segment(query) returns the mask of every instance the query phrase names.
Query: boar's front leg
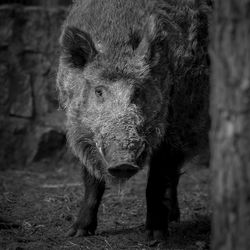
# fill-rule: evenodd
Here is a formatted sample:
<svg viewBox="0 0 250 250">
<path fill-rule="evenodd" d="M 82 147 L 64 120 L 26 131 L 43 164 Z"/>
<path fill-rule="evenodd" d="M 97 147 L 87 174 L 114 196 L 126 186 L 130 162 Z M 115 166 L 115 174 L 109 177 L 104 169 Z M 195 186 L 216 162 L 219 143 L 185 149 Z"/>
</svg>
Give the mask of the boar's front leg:
<svg viewBox="0 0 250 250">
<path fill-rule="evenodd" d="M 94 234 L 97 226 L 97 214 L 101 199 L 105 189 L 105 183 L 103 179 L 98 179 L 94 176 L 90 174 L 84 166 L 83 171 L 84 193 L 84 197 L 82 201 L 80 206 L 80 210 L 76 221 L 68 232 L 66 236 L 83 236 L 90 235 Z"/>
<path fill-rule="evenodd" d="M 179 179 L 180 174 L 179 173 L 180 168 L 184 161 L 184 157 L 182 153 L 178 152 L 175 152 L 164 145 L 162 145 L 153 155 L 151 161 L 148 178 L 148 182 L 146 191 L 147 205 L 147 209 L 146 228 L 149 240 L 166 240 L 168 232 L 168 223 L 171 221 L 179 221 L 180 215 L 177 196 L 177 187 Z"/>
</svg>

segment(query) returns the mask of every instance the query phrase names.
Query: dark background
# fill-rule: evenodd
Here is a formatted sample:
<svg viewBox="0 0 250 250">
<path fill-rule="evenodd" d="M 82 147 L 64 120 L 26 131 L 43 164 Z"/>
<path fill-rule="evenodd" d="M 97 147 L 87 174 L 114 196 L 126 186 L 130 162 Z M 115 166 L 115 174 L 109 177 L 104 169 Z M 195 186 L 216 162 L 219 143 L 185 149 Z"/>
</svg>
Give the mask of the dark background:
<svg viewBox="0 0 250 250">
<path fill-rule="evenodd" d="M 20 4 L 28 6 L 38 6 L 55 7 L 66 6 L 70 5 L 72 1 L 70 0 L 1 0 L 0 3 L 1 5 L 6 4 Z"/>
<path fill-rule="evenodd" d="M 67 151 L 65 147 L 64 116 L 58 105 L 56 86 L 56 73 L 58 62 L 58 55 L 59 51 L 58 40 L 62 22 L 67 14 L 70 2 L 69 0 L 48 1 L 24 1 L 26 0 L 12 1 L 0 1 L 0 94 L 0 169 L 8 168 L 9 166 L 18 164 L 20 166 L 28 164 L 34 161 L 53 158 L 59 160 Z M 66 158 L 71 157 L 67 152 Z"/>
</svg>

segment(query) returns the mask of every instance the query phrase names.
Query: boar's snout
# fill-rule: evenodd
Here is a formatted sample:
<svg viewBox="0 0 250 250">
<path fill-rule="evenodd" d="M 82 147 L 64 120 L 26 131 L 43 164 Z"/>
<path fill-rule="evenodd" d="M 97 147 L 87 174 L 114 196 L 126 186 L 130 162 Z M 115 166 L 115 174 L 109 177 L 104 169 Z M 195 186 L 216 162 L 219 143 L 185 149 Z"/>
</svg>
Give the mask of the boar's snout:
<svg viewBox="0 0 250 250">
<path fill-rule="evenodd" d="M 134 157 L 130 158 L 129 156 L 124 162 L 124 158 L 121 160 L 112 161 L 112 162 L 108 168 L 108 172 L 113 176 L 117 178 L 129 178 L 137 173 L 140 169 L 141 168 L 137 165 L 137 161 L 145 149 L 145 144 L 144 142 L 140 145 L 139 149 L 137 148 L 136 152 Z"/>
<path fill-rule="evenodd" d="M 126 162 L 122 162 L 118 164 L 110 167 L 108 169 L 109 173 L 113 176 L 117 178 L 129 178 L 138 172 L 139 168 L 138 166 L 132 163 Z"/>
</svg>

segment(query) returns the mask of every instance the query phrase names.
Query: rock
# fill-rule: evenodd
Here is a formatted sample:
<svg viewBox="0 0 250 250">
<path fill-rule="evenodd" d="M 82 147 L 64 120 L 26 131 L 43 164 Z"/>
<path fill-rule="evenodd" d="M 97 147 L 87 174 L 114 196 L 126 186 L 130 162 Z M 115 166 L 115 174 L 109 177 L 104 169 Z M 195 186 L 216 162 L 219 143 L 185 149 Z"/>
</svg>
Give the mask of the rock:
<svg viewBox="0 0 250 250">
<path fill-rule="evenodd" d="M 10 84 L 8 74 L 8 65 L 3 63 L 2 64 L 0 60 L 0 114 L 3 114 L 7 112 L 8 108 L 8 103 L 10 91 Z M 0 57 L 4 56 L 4 54 L 0 53 Z"/>
<path fill-rule="evenodd" d="M 23 165 L 35 161 L 40 161 L 44 159 L 56 159 L 66 152 L 66 143 L 64 128 L 64 117 L 58 109 L 57 93 L 56 86 L 56 73 L 59 47 L 58 42 L 62 22 L 67 14 L 67 8 L 46 8 L 35 6 L 31 7 L 18 5 L 1 5 L 0 8 L 0 111 L 0 139 L 1 143 L 0 152 L 0 168 L 6 168 L 13 164 Z"/>
<path fill-rule="evenodd" d="M 32 91 L 30 81 L 30 76 L 28 75 L 23 75 L 18 77 L 15 83 L 15 88 L 13 89 L 12 87 L 12 97 L 10 109 L 9 114 L 15 116 L 26 118 L 32 118 L 33 114 L 33 106 Z"/>
<path fill-rule="evenodd" d="M 52 128 L 42 128 L 44 129 L 40 129 L 36 136 L 37 136 L 38 141 L 36 143 L 36 149 L 34 153 L 34 155 L 31 160 L 34 161 L 38 161 L 42 159 L 53 157 L 65 147 L 66 139 L 65 133 L 62 131 L 57 130 Z"/>
<path fill-rule="evenodd" d="M 4 169 L 8 167 L 13 164 L 24 165 L 26 162 L 28 151 L 27 153 L 26 146 L 26 136 L 29 129 L 30 124 L 29 120 L 13 117 L 6 117 L 0 116 L 0 139 L 1 143 L 0 152 L 0 169 Z"/>
</svg>

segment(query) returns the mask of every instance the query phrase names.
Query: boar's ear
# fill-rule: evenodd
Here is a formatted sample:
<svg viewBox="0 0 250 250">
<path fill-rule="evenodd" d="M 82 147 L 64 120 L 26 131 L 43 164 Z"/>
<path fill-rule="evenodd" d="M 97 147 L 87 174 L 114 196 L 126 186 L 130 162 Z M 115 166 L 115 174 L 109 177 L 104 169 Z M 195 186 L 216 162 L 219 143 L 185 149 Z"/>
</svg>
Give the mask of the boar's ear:
<svg viewBox="0 0 250 250">
<path fill-rule="evenodd" d="M 81 68 L 79 67 L 84 67 L 86 63 L 93 59 L 94 57 L 97 53 L 95 46 L 89 34 L 74 27 L 67 27 L 62 35 L 62 36 L 60 41 L 62 50 L 62 57 L 65 62 L 71 66 Z"/>
<path fill-rule="evenodd" d="M 143 36 L 141 41 L 138 46 L 136 50 L 136 54 L 139 56 L 142 56 L 148 58 L 149 54 L 150 54 L 151 44 L 154 39 L 155 33 L 155 17 L 151 15 L 145 27 Z"/>
<path fill-rule="evenodd" d="M 148 65 L 149 64 L 151 68 L 155 66 L 159 61 L 159 54 L 155 49 L 156 45 L 158 41 L 157 35 L 157 23 L 156 16 L 152 15 L 151 15 L 145 27 L 143 37 L 137 49 L 136 50 L 136 55 L 140 57 L 145 58 L 144 59 Z"/>
</svg>

